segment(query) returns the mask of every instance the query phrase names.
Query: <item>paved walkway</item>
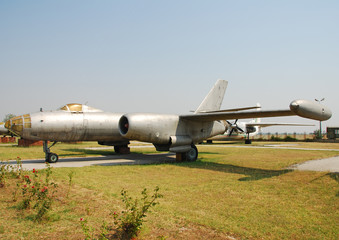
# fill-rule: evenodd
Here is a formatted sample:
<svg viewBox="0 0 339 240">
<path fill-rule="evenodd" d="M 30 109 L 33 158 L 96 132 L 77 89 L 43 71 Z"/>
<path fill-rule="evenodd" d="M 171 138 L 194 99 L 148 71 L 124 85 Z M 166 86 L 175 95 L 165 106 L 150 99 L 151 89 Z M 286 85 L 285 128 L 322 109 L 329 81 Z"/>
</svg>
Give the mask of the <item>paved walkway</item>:
<svg viewBox="0 0 339 240">
<path fill-rule="evenodd" d="M 171 153 L 147 154 L 133 154 L 121 155 L 112 155 L 106 156 L 88 157 L 66 158 L 60 158 L 57 163 L 51 164 L 52 167 L 79 167 L 99 165 L 99 166 L 122 165 L 140 165 L 160 163 L 171 162 L 175 162 L 175 154 Z M 27 170 L 38 169 L 42 169 L 46 167 L 44 159 L 35 159 L 31 160 L 22 160 L 23 169 Z M 8 164 L 16 165 L 17 164 L 15 160 L 11 160 Z"/>
<path fill-rule="evenodd" d="M 338 172 L 339 174 L 339 156 L 335 156 L 337 157 L 326 158 L 328 159 L 313 160 L 309 161 L 303 163 L 290 166 L 288 169 L 294 169 L 304 171 L 313 171 Z"/>
</svg>

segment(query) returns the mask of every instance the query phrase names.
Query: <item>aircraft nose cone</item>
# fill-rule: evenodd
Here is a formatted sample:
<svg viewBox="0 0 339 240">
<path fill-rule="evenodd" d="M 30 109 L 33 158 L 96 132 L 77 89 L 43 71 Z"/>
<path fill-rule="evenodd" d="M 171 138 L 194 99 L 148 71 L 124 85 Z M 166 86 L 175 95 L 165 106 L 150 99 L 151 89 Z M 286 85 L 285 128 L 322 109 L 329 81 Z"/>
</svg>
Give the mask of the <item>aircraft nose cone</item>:
<svg viewBox="0 0 339 240">
<path fill-rule="evenodd" d="M 17 135 L 22 136 L 22 135 L 24 128 L 30 128 L 31 126 L 31 119 L 29 114 L 25 114 L 27 115 L 23 115 L 11 118 L 10 120 L 6 121 L 5 125 L 5 129 L 6 128 Z"/>
<path fill-rule="evenodd" d="M 5 123 L 5 128 L 10 129 L 11 124 L 10 121 L 11 120 L 7 120 Z"/>
</svg>

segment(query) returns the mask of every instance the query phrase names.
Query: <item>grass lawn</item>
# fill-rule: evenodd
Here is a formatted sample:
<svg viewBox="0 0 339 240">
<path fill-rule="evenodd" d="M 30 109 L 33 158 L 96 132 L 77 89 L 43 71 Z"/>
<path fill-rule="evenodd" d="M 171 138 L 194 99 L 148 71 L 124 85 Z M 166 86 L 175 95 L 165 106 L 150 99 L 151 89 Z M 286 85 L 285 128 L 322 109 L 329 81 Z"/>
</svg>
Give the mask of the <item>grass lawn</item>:
<svg viewBox="0 0 339 240">
<path fill-rule="evenodd" d="M 339 239 L 339 174 L 320 172 L 307 172 L 284 170 L 287 166 L 309 160 L 335 156 L 339 152 L 329 151 L 308 151 L 280 149 L 225 148 L 209 146 L 199 146 L 199 158 L 197 162 L 169 164 L 121 166 L 98 166 L 78 168 L 54 168 L 52 177 L 58 184 L 58 191 L 48 216 L 42 223 L 32 221 L 33 209 L 19 210 L 15 207 L 19 202 L 13 202 L 12 194 L 19 180 L 8 177 L 5 187 L 0 188 L 0 239 L 85 239 L 79 219 L 83 217 L 94 230 L 97 235 L 104 220 L 112 225 L 111 211 L 121 211 L 123 206 L 120 195 L 122 189 L 127 190 L 131 196 L 140 198 L 140 193 L 145 187 L 151 191 L 158 185 L 163 196 L 159 203 L 148 216 L 138 239 Z M 108 150 L 83 150 L 84 147 L 98 146 L 94 143 L 72 145 L 66 144 L 56 145 L 53 151 L 63 157 L 113 154 Z M 19 158 L 43 158 L 42 147 L 22 148 L 0 145 L 0 155 L 2 160 Z M 132 151 L 145 152 L 154 152 L 152 148 L 138 149 Z M 72 184 L 68 196 L 69 176 L 73 172 Z M 338 145 L 334 144 L 326 149 L 338 149 Z M 307 143 L 307 148 L 312 148 L 312 143 Z"/>
</svg>

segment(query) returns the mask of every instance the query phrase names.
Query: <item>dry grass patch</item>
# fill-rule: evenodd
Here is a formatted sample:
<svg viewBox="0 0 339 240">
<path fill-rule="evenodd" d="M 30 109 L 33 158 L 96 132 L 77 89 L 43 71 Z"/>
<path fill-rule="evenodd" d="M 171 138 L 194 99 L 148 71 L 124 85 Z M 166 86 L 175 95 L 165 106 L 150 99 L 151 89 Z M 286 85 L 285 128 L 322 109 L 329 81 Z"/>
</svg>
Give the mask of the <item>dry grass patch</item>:
<svg viewBox="0 0 339 240">
<path fill-rule="evenodd" d="M 80 218 L 85 218 L 94 229 L 99 229 L 104 221 L 111 221 L 110 210 L 123 208 L 120 197 L 120 190 L 125 189 L 134 197 L 139 196 L 141 190 L 145 188 L 151 190 L 158 186 L 163 197 L 153 211 L 147 218 L 139 239 L 293 239 L 336 239 L 339 231 L 338 222 L 339 196 L 338 175 L 321 172 L 304 172 L 285 170 L 286 166 L 312 159 L 332 156 L 337 153 L 329 151 L 307 151 L 276 149 L 257 149 L 221 148 L 211 146 L 200 148 L 199 161 L 191 163 L 166 164 L 135 166 L 98 166 L 78 168 L 54 168 L 53 178 L 59 185 L 58 195 L 47 220 L 39 224 L 31 221 L 29 212 L 22 213 L 15 208 L 11 196 L 15 180 L 9 178 L 9 185 L 0 189 L 0 238 L 9 239 L 38 239 L 68 239 L 70 235 L 74 239 L 85 239 L 80 224 Z M 74 173 L 70 192 L 67 196 L 70 172 Z"/>
</svg>

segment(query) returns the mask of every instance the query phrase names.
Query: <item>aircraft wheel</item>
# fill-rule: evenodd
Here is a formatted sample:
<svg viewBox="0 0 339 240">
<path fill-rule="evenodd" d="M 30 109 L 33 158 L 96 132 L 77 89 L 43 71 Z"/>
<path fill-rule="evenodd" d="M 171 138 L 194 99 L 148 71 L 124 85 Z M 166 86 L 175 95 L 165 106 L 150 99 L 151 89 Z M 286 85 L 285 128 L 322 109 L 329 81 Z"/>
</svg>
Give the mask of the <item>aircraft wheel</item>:
<svg viewBox="0 0 339 240">
<path fill-rule="evenodd" d="M 114 150 L 116 154 L 129 154 L 130 152 L 130 147 L 129 149 L 128 145 L 124 145 L 122 146 L 114 146 Z"/>
<path fill-rule="evenodd" d="M 245 142 L 245 144 L 251 144 L 252 141 L 250 139 L 246 139 Z"/>
<path fill-rule="evenodd" d="M 114 146 L 114 150 L 116 154 L 120 154 L 120 146 Z"/>
<path fill-rule="evenodd" d="M 192 145 L 191 149 L 186 153 L 186 160 L 192 162 L 197 160 L 198 155 L 198 151 L 195 145 Z"/>
<path fill-rule="evenodd" d="M 58 160 L 58 155 L 54 153 L 50 153 L 48 156 L 48 162 L 51 163 L 56 163 Z"/>
</svg>

